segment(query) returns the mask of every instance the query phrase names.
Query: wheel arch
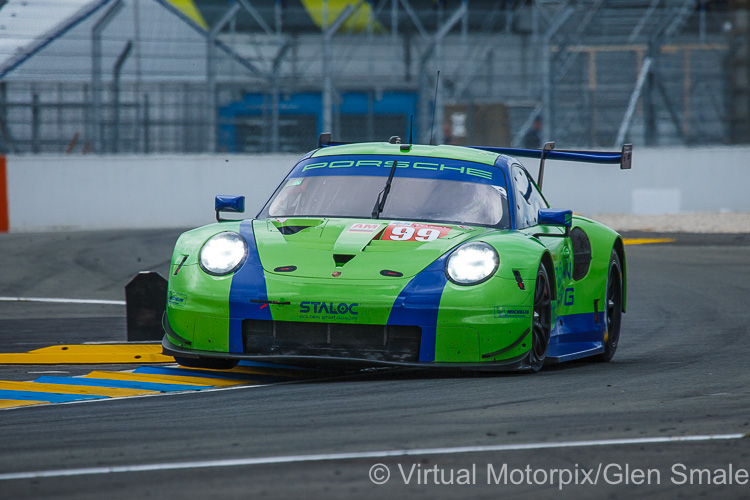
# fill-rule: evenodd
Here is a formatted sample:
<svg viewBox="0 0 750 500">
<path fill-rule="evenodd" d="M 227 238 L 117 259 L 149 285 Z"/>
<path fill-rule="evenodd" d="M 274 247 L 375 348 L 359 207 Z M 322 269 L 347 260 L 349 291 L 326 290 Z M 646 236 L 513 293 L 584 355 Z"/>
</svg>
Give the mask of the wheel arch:
<svg viewBox="0 0 750 500">
<path fill-rule="evenodd" d="M 556 283 L 556 279 L 553 260 L 551 255 L 549 251 L 546 251 L 542 254 L 540 264 L 544 266 L 549 278 L 550 283 Z M 551 286 L 552 300 L 557 300 L 557 286 Z"/>
<path fill-rule="evenodd" d="M 627 272 L 626 255 L 622 238 L 618 235 L 614 242 L 613 249 L 616 253 L 620 262 L 621 269 L 622 291 L 623 296 L 622 299 L 622 312 L 626 312 L 627 298 Z"/>
<path fill-rule="evenodd" d="M 591 241 L 592 248 L 592 252 L 596 252 L 595 258 L 598 262 L 601 269 L 605 269 L 609 262 L 612 250 L 616 253 L 620 262 L 623 293 L 623 306 L 622 311 L 625 312 L 627 301 L 627 273 L 626 254 L 622 237 L 614 230 L 600 223 L 588 218 L 576 215 L 574 218 L 574 227 L 579 227 L 585 231 Z M 606 287 L 606 281 L 601 285 Z M 588 279 L 588 275 L 583 279 Z"/>
</svg>

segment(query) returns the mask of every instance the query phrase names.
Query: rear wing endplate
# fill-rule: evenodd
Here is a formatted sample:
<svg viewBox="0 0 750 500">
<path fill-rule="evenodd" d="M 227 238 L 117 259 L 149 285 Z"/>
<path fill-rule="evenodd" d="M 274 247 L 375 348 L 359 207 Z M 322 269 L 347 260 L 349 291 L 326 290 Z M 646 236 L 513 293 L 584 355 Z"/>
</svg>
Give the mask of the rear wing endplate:
<svg viewBox="0 0 750 500">
<path fill-rule="evenodd" d="M 318 147 L 320 148 L 334 146 L 346 145 L 351 144 L 350 142 L 332 141 L 332 134 L 329 132 L 319 134 Z"/>
</svg>

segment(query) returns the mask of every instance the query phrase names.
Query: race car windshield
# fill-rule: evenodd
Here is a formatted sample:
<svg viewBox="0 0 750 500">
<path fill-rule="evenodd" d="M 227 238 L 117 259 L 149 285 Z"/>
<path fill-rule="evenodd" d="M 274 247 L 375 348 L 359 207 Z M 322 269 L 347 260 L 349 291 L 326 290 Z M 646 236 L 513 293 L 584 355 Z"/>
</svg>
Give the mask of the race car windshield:
<svg viewBox="0 0 750 500">
<path fill-rule="evenodd" d="M 400 219 L 481 225 L 505 228 L 509 227 L 507 195 L 505 187 L 481 183 L 439 179 L 404 177 L 395 177 L 380 219 Z M 289 178 L 272 199 L 268 207 L 267 215 L 271 217 L 313 216 L 333 217 L 370 218 L 373 210 L 372 204 L 383 187 L 383 176 L 345 175 L 318 175 L 320 176 Z"/>
</svg>

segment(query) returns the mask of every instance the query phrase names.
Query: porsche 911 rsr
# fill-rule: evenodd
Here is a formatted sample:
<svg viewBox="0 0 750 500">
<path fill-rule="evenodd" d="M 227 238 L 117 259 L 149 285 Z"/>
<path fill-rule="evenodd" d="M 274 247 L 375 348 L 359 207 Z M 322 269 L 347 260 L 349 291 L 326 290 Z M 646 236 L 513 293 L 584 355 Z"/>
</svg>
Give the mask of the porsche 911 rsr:
<svg viewBox="0 0 750 500">
<path fill-rule="evenodd" d="M 244 196 L 217 196 L 217 222 L 182 234 L 175 246 L 169 279 L 163 348 L 187 366 L 228 367 L 243 359 L 312 366 L 409 366 L 539 370 L 544 364 L 588 357 L 610 361 L 619 343 L 621 318 L 626 305 L 626 261 L 622 239 L 616 232 L 595 221 L 550 206 L 535 181 L 516 156 L 541 158 L 543 164 L 549 158 L 620 164 L 622 168 L 630 168 L 630 147 L 616 153 L 563 152 L 551 150 L 519 150 L 389 143 L 333 144 L 324 136 L 320 147 L 300 159 L 255 218 L 226 221 L 221 213 L 244 211 Z"/>
</svg>

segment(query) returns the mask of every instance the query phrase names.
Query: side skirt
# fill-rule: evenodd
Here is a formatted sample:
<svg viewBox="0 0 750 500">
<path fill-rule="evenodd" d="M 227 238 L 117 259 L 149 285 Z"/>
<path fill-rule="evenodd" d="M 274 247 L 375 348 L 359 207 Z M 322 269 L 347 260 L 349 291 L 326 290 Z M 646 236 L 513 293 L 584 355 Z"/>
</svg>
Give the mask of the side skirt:
<svg viewBox="0 0 750 500">
<path fill-rule="evenodd" d="M 604 346 L 600 343 L 587 343 L 583 344 L 568 344 L 572 347 L 577 346 L 583 347 L 584 346 L 589 346 L 599 344 L 598 346 L 585 348 L 579 351 L 573 352 L 558 356 L 547 356 L 548 363 L 560 363 L 596 355 L 604 352 Z"/>
</svg>

